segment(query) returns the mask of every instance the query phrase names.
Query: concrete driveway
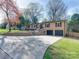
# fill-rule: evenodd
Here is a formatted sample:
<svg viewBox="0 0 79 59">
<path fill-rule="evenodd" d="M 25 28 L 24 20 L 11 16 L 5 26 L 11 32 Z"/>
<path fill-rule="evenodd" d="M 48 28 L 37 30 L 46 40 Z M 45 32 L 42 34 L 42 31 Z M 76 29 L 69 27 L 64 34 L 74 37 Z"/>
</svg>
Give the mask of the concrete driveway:
<svg viewBox="0 0 79 59">
<path fill-rule="evenodd" d="M 46 36 L 0 36 L 0 48 L 1 46 L 0 53 L 0 59 L 43 59 L 44 54 L 49 45 L 50 45 L 56 42 L 62 38 L 62 37 L 47 36 Z"/>
</svg>

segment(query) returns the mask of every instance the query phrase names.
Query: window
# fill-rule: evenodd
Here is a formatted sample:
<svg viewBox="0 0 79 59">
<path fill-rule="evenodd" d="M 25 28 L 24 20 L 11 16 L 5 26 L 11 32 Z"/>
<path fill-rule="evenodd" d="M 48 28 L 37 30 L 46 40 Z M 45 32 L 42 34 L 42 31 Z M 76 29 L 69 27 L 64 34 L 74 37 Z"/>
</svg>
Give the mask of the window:
<svg viewBox="0 0 79 59">
<path fill-rule="evenodd" d="M 34 29 L 36 26 L 37 25 L 34 25 Z"/>
<path fill-rule="evenodd" d="M 43 27 L 43 24 L 40 24 L 40 29 L 44 28 Z"/>
<path fill-rule="evenodd" d="M 55 25 L 55 27 L 62 27 L 62 23 L 60 22 L 56 22 Z"/>
<path fill-rule="evenodd" d="M 45 27 L 50 27 L 50 23 L 46 23 L 48 24 L 45 24 Z"/>
</svg>

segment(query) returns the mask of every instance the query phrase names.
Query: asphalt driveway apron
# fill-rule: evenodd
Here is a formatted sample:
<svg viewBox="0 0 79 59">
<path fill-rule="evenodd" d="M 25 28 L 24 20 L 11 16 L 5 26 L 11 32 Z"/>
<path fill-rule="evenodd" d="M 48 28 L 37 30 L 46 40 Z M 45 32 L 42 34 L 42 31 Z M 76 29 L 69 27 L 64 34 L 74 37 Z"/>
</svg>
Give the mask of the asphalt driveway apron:
<svg viewBox="0 0 79 59">
<path fill-rule="evenodd" d="M 0 50 L 0 59 L 5 59 L 6 56 L 6 59 L 12 59 L 10 58 L 17 59 L 43 59 L 44 54 L 49 45 L 50 45 L 56 42 L 62 38 L 62 37 L 47 36 L 5 36 L 7 37 L 1 36 L 0 39 L 0 46 L 2 50 Z M 7 56 L 8 53 L 9 56 Z"/>
</svg>

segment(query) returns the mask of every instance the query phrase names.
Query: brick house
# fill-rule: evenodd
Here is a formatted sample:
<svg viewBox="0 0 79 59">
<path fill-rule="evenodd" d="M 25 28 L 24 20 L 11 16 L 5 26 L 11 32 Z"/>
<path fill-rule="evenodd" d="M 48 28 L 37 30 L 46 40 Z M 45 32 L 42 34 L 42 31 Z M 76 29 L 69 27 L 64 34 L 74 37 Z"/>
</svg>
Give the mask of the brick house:
<svg viewBox="0 0 79 59">
<path fill-rule="evenodd" d="M 47 35 L 60 36 L 65 36 L 67 32 L 67 21 L 65 20 L 61 20 L 57 21 L 54 21 L 42 23 L 29 25 L 31 26 L 30 27 L 37 30 L 42 31 L 42 34 L 43 32 L 46 36 Z"/>
</svg>

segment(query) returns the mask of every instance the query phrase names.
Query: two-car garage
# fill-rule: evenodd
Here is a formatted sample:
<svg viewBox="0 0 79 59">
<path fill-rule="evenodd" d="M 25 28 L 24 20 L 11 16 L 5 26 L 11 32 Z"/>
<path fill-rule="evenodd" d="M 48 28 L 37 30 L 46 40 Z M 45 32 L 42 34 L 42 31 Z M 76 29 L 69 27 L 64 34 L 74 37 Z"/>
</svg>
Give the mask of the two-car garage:
<svg viewBox="0 0 79 59">
<path fill-rule="evenodd" d="M 47 35 L 52 35 L 59 36 L 63 36 L 63 30 L 54 30 L 56 31 L 51 30 L 47 30 Z"/>
</svg>

